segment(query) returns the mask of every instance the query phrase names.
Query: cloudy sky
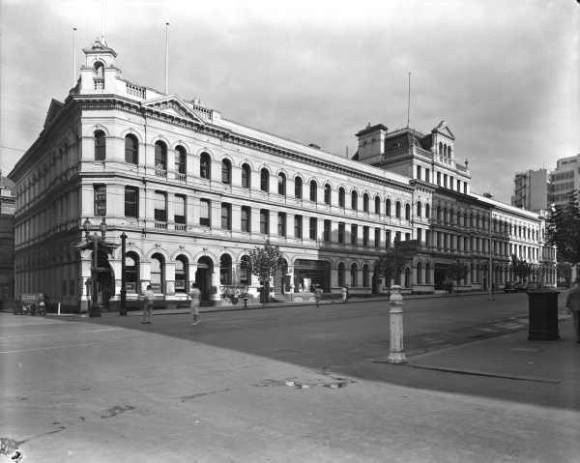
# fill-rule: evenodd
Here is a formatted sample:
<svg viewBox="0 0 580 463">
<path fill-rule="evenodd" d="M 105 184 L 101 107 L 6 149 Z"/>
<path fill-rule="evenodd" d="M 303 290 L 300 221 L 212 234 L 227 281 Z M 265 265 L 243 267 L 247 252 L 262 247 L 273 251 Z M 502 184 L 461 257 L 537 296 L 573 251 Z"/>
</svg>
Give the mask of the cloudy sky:
<svg viewBox="0 0 580 463">
<path fill-rule="evenodd" d="M 0 0 L 1 43 L 0 168 L 8 172 L 39 133 L 51 98 L 64 100 L 73 82 L 73 26 L 78 27 L 76 61 L 80 67 L 83 57 L 81 50 L 99 36 L 104 23 L 106 41 L 118 52 L 118 62 L 125 78 L 159 89 L 164 89 L 165 22 L 170 21 L 170 91 L 187 99 L 199 96 L 205 104 L 222 111 L 223 117 L 304 143 L 315 143 L 339 155 L 356 150 L 355 133 L 369 123 L 384 123 L 390 130 L 406 126 L 408 72 L 412 72 L 411 126 L 426 133 L 443 118 L 455 134 L 457 160 L 469 159 L 473 174 L 473 191 L 494 193 L 497 199 L 509 202 L 514 172 L 530 168 L 554 167 L 556 158 L 580 154 L 580 5 L 574 0 L 456 0 L 424 1 L 402 0 L 359 0 L 355 2 L 320 0 L 241 1 L 83 0 Z"/>
</svg>

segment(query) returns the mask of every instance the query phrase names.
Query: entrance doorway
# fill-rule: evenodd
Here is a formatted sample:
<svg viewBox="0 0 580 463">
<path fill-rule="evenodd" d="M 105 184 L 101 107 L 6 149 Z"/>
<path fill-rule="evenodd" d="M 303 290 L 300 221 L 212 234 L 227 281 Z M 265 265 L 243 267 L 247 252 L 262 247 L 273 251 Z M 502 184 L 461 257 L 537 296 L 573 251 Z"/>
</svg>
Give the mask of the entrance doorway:
<svg viewBox="0 0 580 463">
<path fill-rule="evenodd" d="M 197 286 L 201 293 L 201 304 L 207 305 L 211 302 L 212 279 L 214 269 L 212 260 L 208 257 L 204 256 L 198 260 L 197 269 L 195 277 L 195 281 Z"/>
<path fill-rule="evenodd" d="M 311 291 L 318 285 L 326 292 L 330 291 L 330 263 L 325 261 L 320 261 L 300 259 L 295 262 L 294 271 L 294 280 L 295 291 L 299 291 L 301 287 L 305 291 Z"/>
</svg>

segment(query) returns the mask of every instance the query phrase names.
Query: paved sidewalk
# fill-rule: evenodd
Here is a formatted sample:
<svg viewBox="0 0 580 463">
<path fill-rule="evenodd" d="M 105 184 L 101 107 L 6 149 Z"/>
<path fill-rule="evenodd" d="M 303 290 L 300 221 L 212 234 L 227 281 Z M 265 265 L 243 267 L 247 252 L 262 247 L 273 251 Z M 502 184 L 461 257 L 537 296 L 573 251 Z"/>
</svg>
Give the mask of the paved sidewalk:
<svg viewBox="0 0 580 463">
<path fill-rule="evenodd" d="M 513 380 L 561 384 L 565 383 L 580 391 L 580 345 L 576 341 L 571 316 L 561 316 L 559 326 L 561 340 L 549 341 L 529 341 L 527 329 L 504 335 L 416 355 L 409 356 L 409 366 L 416 368 L 443 371 L 453 373 L 504 378 Z"/>
</svg>

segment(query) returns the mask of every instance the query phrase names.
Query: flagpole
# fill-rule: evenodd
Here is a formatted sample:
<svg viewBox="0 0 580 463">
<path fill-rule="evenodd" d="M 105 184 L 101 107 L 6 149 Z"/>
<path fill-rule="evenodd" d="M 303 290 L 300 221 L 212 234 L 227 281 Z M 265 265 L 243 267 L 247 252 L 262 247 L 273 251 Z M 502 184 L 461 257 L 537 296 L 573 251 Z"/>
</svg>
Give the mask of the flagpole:
<svg viewBox="0 0 580 463">
<path fill-rule="evenodd" d="M 411 88 L 411 72 L 408 72 L 408 103 L 407 122 L 407 130 L 410 126 L 410 108 Z"/>
<path fill-rule="evenodd" d="M 76 81 L 77 71 L 76 66 L 77 68 L 76 61 L 76 34 L 77 28 L 73 26 L 72 48 L 73 68 L 73 86 L 76 85 Z"/>
<path fill-rule="evenodd" d="M 165 55 L 165 93 L 167 94 L 169 93 L 168 86 L 168 27 L 171 23 L 167 22 L 165 24 Z"/>
</svg>

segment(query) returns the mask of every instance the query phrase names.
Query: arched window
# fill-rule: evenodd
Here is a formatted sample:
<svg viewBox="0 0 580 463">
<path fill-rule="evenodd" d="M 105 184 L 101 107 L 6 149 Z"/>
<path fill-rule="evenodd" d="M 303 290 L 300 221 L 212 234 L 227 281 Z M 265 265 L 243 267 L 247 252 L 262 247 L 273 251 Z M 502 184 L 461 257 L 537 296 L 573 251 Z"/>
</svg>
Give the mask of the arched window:
<svg viewBox="0 0 580 463">
<path fill-rule="evenodd" d="M 189 285 L 187 272 L 188 270 L 188 260 L 185 256 L 181 255 L 176 258 L 175 265 L 175 292 L 179 292 L 184 293 L 188 292 Z"/>
<path fill-rule="evenodd" d="M 405 220 L 409 221 L 411 217 L 411 206 L 408 204 L 406 204 L 405 207 Z"/>
<path fill-rule="evenodd" d="M 317 192 L 318 188 L 317 183 L 314 179 L 310 183 L 310 201 L 315 202 L 317 202 Z"/>
<path fill-rule="evenodd" d="M 229 159 L 223 159 L 222 162 L 222 183 L 225 184 L 231 184 L 232 174 L 232 167 L 231 163 Z"/>
<path fill-rule="evenodd" d="M 338 266 L 338 284 L 340 287 L 344 287 L 345 285 L 345 267 L 344 263 L 340 262 Z"/>
<path fill-rule="evenodd" d="M 132 252 L 127 252 L 125 258 L 125 278 L 126 288 L 127 292 L 134 293 L 138 292 L 139 288 L 139 259 L 138 255 Z"/>
<path fill-rule="evenodd" d="M 436 215 L 437 221 L 441 221 L 441 216 L 442 210 L 440 206 L 437 206 L 436 211 Z"/>
<path fill-rule="evenodd" d="M 339 207 L 345 208 L 345 192 L 344 188 L 340 187 L 338 196 L 339 198 Z"/>
<path fill-rule="evenodd" d="M 363 196 L 363 211 L 368 213 L 369 211 L 369 198 L 368 194 L 365 193 Z"/>
<path fill-rule="evenodd" d="M 286 195 L 286 176 L 284 173 L 280 172 L 278 175 L 278 194 L 284 196 Z"/>
<path fill-rule="evenodd" d="M 416 267 L 417 277 L 417 284 L 422 284 L 423 278 L 422 272 L 423 270 L 422 263 L 420 262 L 418 262 Z"/>
<path fill-rule="evenodd" d="M 262 168 L 261 170 L 260 181 L 260 187 L 261 191 L 268 192 L 269 192 L 269 172 L 266 168 Z"/>
<path fill-rule="evenodd" d="M 205 152 L 201 154 L 200 159 L 200 178 L 209 180 L 210 178 L 211 180 L 211 159 L 209 154 Z"/>
<path fill-rule="evenodd" d="M 295 188 L 295 198 L 298 199 L 302 199 L 303 195 L 302 196 L 303 185 L 302 178 L 297 176 L 294 183 Z"/>
<path fill-rule="evenodd" d="M 150 265 L 151 269 L 150 273 L 151 279 L 151 286 L 153 291 L 157 293 L 165 293 L 165 262 L 164 257 L 160 254 L 156 253 L 151 257 L 151 261 Z"/>
<path fill-rule="evenodd" d="M 416 205 L 416 213 L 417 217 L 421 217 L 422 213 L 422 205 L 421 201 L 418 201 Z"/>
<path fill-rule="evenodd" d="M 102 62 L 100 61 L 96 61 L 93 66 L 93 70 L 96 79 L 103 79 L 104 77 L 104 66 Z"/>
<path fill-rule="evenodd" d="M 375 204 L 374 209 L 375 214 L 380 214 L 380 198 L 381 197 L 377 196 L 375 198 Z"/>
<path fill-rule="evenodd" d="M 351 207 L 353 210 L 357 210 L 358 208 L 358 194 L 356 190 L 353 190 L 351 194 Z"/>
<path fill-rule="evenodd" d="M 125 138 L 125 162 L 137 165 L 138 163 L 138 142 L 137 138 L 133 135 L 127 135 Z"/>
<path fill-rule="evenodd" d="M 248 190 L 251 186 L 251 170 L 249 165 L 247 164 L 243 164 L 242 167 L 241 178 L 242 188 L 247 188 Z"/>
<path fill-rule="evenodd" d="M 104 161 L 106 158 L 106 141 L 105 134 L 102 130 L 98 130 L 94 132 L 94 156 L 96 161 Z"/>
<path fill-rule="evenodd" d="M 444 156 L 445 152 L 444 154 L 444 147 L 442 143 L 443 142 L 439 142 L 439 154 L 443 156 Z"/>
<path fill-rule="evenodd" d="M 230 254 L 223 254 L 220 258 L 220 285 L 232 285 L 232 260 Z"/>
<path fill-rule="evenodd" d="M 457 225 L 460 225 L 461 223 L 461 213 L 458 209 L 456 219 Z"/>
<path fill-rule="evenodd" d="M 370 283 L 369 274 L 369 266 L 366 264 L 364 264 L 362 269 L 363 285 L 363 287 L 369 287 Z"/>
<path fill-rule="evenodd" d="M 425 282 L 428 284 L 432 283 L 431 282 L 431 267 L 430 263 L 427 263 L 425 267 Z"/>
<path fill-rule="evenodd" d="M 401 204 L 398 200 L 395 205 L 395 217 L 397 218 L 401 218 Z"/>
<path fill-rule="evenodd" d="M 351 275 L 351 286 L 354 287 L 358 286 L 358 268 L 356 263 L 352 263 L 350 271 Z"/>
<path fill-rule="evenodd" d="M 167 170 L 167 146 L 161 141 L 157 141 L 155 144 L 155 165 L 156 173 L 164 174 Z"/>
<path fill-rule="evenodd" d="M 390 199 L 386 199 L 385 203 L 385 207 L 386 209 L 385 213 L 387 217 L 391 217 L 391 201 Z"/>
<path fill-rule="evenodd" d="M 187 154 L 185 148 L 182 146 L 177 146 L 175 150 L 176 151 L 175 156 L 175 170 L 177 174 L 182 176 L 186 174 L 187 158 Z"/>
<path fill-rule="evenodd" d="M 430 217 L 430 206 L 427 202 L 425 205 L 425 216 L 428 220 Z"/>
<path fill-rule="evenodd" d="M 404 286 L 405 288 L 409 288 L 411 285 L 411 273 L 409 268 L 407 267 L 406 266 L 404 273 Z"/>
<path fill-rule="evenodd" d="M 245 285 L 247 286 L 251 284 L 251 262 L 249 256 L 243 255 L 240 262 L 239 281 L 240 285 Z"/>
<path fill-rule="evenodd" d="M 324 187 L 324 203 L 328 205 L 332 204 L 331 203 L 331 188 L 330 184 L 326 183 Z"/>
</svg>

